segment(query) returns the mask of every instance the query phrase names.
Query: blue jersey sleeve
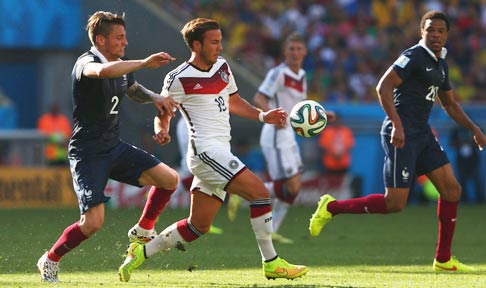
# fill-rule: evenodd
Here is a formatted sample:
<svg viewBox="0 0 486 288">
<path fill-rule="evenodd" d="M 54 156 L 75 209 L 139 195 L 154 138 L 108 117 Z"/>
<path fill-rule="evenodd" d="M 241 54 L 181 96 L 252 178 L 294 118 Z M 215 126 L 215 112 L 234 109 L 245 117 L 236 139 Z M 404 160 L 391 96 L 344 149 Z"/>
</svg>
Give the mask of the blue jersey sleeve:
<svg viewBox="0 0 486 288">
<path fill-rule="evenodd" d="M 416 64 L 415 66 L 416 59 L 415 55 L 409 50 L 410 51 L 406 51 L 400 55 L 398 59 L 393 63 L 393 68 L 398 75 L 402 80 L 403 81 L 407 80 L 413 74 Z"/>
</svg>

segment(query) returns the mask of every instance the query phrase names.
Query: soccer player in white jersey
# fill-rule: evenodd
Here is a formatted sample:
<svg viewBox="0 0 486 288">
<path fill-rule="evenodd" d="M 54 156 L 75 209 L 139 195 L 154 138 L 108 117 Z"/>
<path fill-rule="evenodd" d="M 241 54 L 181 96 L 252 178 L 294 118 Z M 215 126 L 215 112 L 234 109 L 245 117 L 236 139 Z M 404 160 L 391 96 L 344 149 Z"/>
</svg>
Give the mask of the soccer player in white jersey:
<svg viewBox="0 0 486 288">
<path fill-rule="evenodd" d="M 274 231 L 272 239 L 281 243 L 290 244 L 294 241 L 282 235 L 277 232 L 287 213 L 288 207 L 292 205 L 301 188 L 301 173 L 304 169 L 299 148 L 295 138 L 295 134 L 288 122 L 277 125 L 264 124 L 261 131 L 260 143 L 271 181 L 265 183 L 273 198 L 273 219 Z M 284 62 L 269 70 L 253 99 L 256 106 L 266 112 L 279 106 L 288 113 L 295 104 L 307 98 L 306 72 L 302 68 L 302 64 L 307 52 L 304 38 L 296 32 L 288 36 L 283 44 Z M 232 197 L 228 206 L 230 219 L 234 218 L 235 211 L 238 205 L 232 203 L 238 198 Z M 334 112 L 327 112 L 330 122 L 335 118 Z"/>
<path fill-rule="evenodd" d="M 245 166 L 230 150 L 230 112 L 239 116 L 263 122 L 282 125 L 287 119 L 287 113 L 279 108 L 263 112 L 259 110 L 240 97 L 232 72 L 227 62 L 220 56 L 222 51 L 222 34 L 219 24 L 212 19 L 198 18 L 187 22 L 181 32 L 191 52 L 191 58 L 166 76 L 161 94 L 179 102 L 181 112 L 186 121 L 189 133 L 188 166 L 194 176 L 191 188 L 191 209 L 189 217 L 172 224 L 151 241 L 146 244 L 132 243 L 129 248 L 126 259 L 119 269 L 121 281 L 126 282 L 130 279 L 131 273 L 146 260 L 157 253 L 174 247 L 184 250 L 184 244 L 195 240 L 207 232 L 226 195 L 225 191 L 239 195 L 250 202 L 251 223 L 262 258 L 264 275 L 268 279 L 282 278 L 291 279 L 303 276 L 309 270 L 305 266 L 289 264 L 279 256 L 274 248 L 271 237 L 272 231 L 272 214 L 269 193 L 262 181 Z M 154 120 L 154 129 L 159 132 L 155 137 L 157 142 L 162 145 L 169 140 L 170 114 L 158 114 Z"/>
</svg>

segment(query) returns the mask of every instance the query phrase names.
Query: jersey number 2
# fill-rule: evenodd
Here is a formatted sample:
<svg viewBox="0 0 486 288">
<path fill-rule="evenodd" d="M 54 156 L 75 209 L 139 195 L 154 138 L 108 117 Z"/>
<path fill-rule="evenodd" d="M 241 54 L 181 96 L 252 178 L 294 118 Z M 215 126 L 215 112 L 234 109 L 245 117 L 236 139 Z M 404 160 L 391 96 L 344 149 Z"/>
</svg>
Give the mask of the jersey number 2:
<svg viewBox="0 0 486 288">
<path fill-rule="evenodd" d="M 111 101 L 113 104 L 112 108 L 111 109 L 110 114 L 118 114 L 118 110 L 119 98 L 117 96 L 113 96 L 111 100 Z"/>
</svg>

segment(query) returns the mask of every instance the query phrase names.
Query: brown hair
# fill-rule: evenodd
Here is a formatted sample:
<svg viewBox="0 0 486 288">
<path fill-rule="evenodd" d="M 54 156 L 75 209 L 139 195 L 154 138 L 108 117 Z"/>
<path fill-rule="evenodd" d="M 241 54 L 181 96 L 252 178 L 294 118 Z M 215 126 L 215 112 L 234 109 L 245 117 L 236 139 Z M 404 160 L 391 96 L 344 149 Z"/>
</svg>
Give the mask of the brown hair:
<svg viewBox="0 0 486 288">
<path fill-rule="evenodd" d="M 100 34 L 106 37 L 108 37 L 109 34 L 113 25 L 121 25 L 125 28 L 125 12 L 121 15 L 114 13 L 102 11 L 98 11 L 89 17 L 86 27 L 91 42 L 94 46 L 96 41 L 96 36 Z"/>
<path fill-rule="evenodd" d="M 442 20 L 446 23 L 447 31 L 449 31 L 450 27 L 450 22 L 448 16 L 443 12 L 436 10 L 432 10 L 423 15 L 423 16 L 420 23 L 420 29 L 422 30 L 424 29 L 426 20 L 431 19 L 429 20 L 438 19 Z"/>
<path fill-rule="evenodd" d="M 305 44 L 306 42 L 304 38 L 300 33 L 296 32 L 295 32 L 293 33 L 292 33 L 286 37 L 284 43 L 284 47 L 285 47 L 291 42 L 300 42 Z"/>
<path fill-rule="evenodd" d="M 196 18 L 186 23 L 180 32 L 183 36 L 185 42 L 187 46 L 191 49 L 193 48 L 193 42 L 196 41 L 203 42 L 203 37 L 205 32 L 209 30 L 217 30 L 221 29 L 218 22 L 214 20 L 205 18 Z"/>
</svg>

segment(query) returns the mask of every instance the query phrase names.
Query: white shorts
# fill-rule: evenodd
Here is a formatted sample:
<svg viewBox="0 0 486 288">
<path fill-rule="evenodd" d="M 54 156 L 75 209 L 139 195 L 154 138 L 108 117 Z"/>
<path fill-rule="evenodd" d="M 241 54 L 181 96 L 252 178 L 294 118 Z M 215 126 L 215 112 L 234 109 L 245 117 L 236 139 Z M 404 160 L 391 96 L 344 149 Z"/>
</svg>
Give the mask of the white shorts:
<svg viewBox="0 0 486 288">
<path fill-rule="evenodd" d="M 262 151 L 267 165 L 267 170 L 271 179 L 275 181 L 276 180 L 282 180 L 287 179 L 303 171 L 303 166 L 302 159 L 300 153 L 299 147 L 296 145 L 292 145 L 292 146 L 280 148 L 268 147 L 262 147 Z"/>
<path fill-rule="evenodd" d="M 236 156 L 232 154 L 230 150 L 225 148 L 214 148 L 200 154 L 188 156 L 188 165 L 190 170 L 195 177 L 192 183 L 191 190 L 197 189 L 206 194 L 211 196 L 215 196 L 224 201 L 226 196 L 225 188 L 236 175 L 246 167 Z"/>
</svg>

